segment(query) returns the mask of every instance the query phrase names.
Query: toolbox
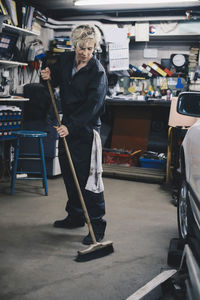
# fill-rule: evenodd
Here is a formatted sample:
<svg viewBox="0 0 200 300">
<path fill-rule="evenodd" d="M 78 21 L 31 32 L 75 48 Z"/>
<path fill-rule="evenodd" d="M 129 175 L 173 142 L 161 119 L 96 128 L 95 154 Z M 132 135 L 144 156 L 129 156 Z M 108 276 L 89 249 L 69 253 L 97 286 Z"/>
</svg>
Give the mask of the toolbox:
<svg viewBox="0 0 200 300">
<path fill-rule="evenodd" d="M 112 165 L 115 164 L 120 165 L 133 166 L 136 155 L 141 153 L 141 150 L 131 151 L 120 149 L 111 149 L 103 148 L 103 162 L 106 164 Z"/>
<path fill-rule="evenodd" d="M 156 159 L 140 157 L 139 159 L 140 163 L 140 166 L 143 168 L 152 168 L 157 169 L 166 170 L 166 160 L 164 159 Z"/>
</svg>

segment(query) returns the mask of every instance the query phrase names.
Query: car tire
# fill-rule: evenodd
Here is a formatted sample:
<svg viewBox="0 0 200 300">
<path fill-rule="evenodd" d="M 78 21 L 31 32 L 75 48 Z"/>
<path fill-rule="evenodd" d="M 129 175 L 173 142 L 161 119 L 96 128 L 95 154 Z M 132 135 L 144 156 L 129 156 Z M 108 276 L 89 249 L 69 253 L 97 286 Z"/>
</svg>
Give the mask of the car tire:
<svg viewBox="0 0 200 300">
<path fill-rule="evenodd" d="M 189 203 L 188 192 L 187 184 L 185 178 L 182 178 L 180 184 L 180 188 L 178 193 L 177 212 L 178 229 L 180 238 L 186 241 L 188 237 L 188 207 Z"/>
<path fill-rule="evenodd" d="M 177 268 L 180 266 L 182 256 L 185 244 L 185 241 L 179 238 L 172 238 L 170 241 L 169 249 L 168 250 L 167 263 L 170 267 Z"/>
</svg>

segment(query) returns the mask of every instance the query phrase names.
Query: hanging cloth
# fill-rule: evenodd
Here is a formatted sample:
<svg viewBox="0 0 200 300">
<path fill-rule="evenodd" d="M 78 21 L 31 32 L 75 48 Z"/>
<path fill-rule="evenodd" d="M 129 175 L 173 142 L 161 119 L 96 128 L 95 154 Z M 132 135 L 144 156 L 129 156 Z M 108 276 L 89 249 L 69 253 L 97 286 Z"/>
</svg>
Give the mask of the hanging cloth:
<svg viewBox="0 0 200 300">
<path fill-rule="evenodd" d="M 99 133 L 95 130 L 93 130 L 94 134 L 92 148 L 91 157 L 90 170 L 90 174 L 87 181 L 85 189 L 95 193 L 100 193 L 104 191 L 104 186 L 102 178 L 102 171 L 103 173 L 102 164 L 102 148 L 101 139 Z"/>
</svg>

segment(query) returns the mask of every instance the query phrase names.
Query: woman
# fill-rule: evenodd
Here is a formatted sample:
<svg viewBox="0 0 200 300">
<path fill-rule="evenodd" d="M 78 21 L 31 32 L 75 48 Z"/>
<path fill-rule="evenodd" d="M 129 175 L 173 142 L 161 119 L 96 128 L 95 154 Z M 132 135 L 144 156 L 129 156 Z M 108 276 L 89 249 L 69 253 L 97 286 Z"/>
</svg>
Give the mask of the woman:
<svg viewBox="0 0 200 300">
<path fill-rule="evenodd" d="M 106 221 L 102 218 L 105 214 L 105 204 L 103 191 L 97 192 L 86 190 L 86 186 L 90 171 L 91 155 L 94 133 L 100 130 L 100 116 L 104 109 L 104 105 L 107 88 L 107 79 L 104 68 L 94 55 L 94 51 L 99 47 L 100 35 L 96 28 L 90 25 L 81 25 L 72 30 L 71 41 L 75 51 L 67 52 L 59 56 L 56 64 L 49 69 L 48 67 L 41 71 L 41 76 L 43 80 L 52 80 L 52 85 L 60 87 L 60 94 L 63 117 L 61 126 L 56 129 L 61 139 L 59 141 L 59 159 L 62 173 L 68 196 L 66 208 L 68 215 L 65 219 L 56 221 L 53 226 L 61 228 L 74 228 L 84 226 L 85 221 L 82 209 L 67 158 L 62 140 L 64 136 L 67 141 L 83 196 L 85 201 L 97 241 L 103 240 L 106 226 Z M 90 233 L 83 239 L 83 244 L 92 244 Z"/>
</svg>

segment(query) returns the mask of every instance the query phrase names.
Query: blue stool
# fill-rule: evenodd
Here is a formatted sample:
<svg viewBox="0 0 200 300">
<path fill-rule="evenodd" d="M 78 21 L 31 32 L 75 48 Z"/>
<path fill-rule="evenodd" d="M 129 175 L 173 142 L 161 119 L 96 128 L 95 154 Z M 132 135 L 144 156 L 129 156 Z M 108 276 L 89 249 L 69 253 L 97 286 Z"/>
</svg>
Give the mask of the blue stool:
<svg viewBox="0 0 200 300">
<path fill-rule="evenodd" d="M 43 188 L 45 189 L 45 194 L 47 197 L 48 193 L 47 176 L 46 169 L 44 153 L 43 140 L 43 138 L 47 136 L 46 132 L 37 131 L 23 130 L 19 130 L 12 133 L 16 136 L 17 140 L 16 150 L 15 155 L 15 159 L 11 184 L 11 194 L 14 194 L 14 192 L 16 180 L 42 180 L 43 184 Z M 20 139 L 22 138 L 27 138 L 38 139 L 40 151 L 40 154 L 36 153 L 20 153 Z M 17 171 L 18 165 L 18 160 L 24 160 L 33 160 L 35 161 L 36 159 L 41 161 L 41 172 L 25 171 Z M 17 174 L 24 174 L 22 173 L 31 174 L 39 174 L 43 176 L 41 177 L 33 177 L 17 178 Z"/>
</svg>

